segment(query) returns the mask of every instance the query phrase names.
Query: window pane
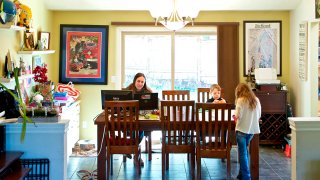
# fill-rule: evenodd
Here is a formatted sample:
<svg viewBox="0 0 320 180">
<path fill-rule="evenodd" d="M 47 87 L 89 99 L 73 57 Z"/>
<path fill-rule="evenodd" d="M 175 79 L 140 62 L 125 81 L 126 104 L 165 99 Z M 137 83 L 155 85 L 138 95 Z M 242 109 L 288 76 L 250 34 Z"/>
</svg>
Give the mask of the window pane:
<svg viewBox="0 0 320 180">
<path fill-rule="evenodd" d="M 125 35 L 125 82 L 123 87 L 127 87 L 133 80 L 135 73 L 141 72 L 145 74 L 146 78 L 147 84 L 152 90 L 156 92 L 160 92 L 164 89 L 171 89 L 171 44 L 170 35 Z"/>
<path fill-rule="evenodd" d="M 191 99 L 196 99 L 196 92 L 198 87 L 208 87 L 212 84 L 217 82 L 217 39 L 215 35 L 175 35 L 175 79 L 174 83 L 175 85 L 175 89 L 185 89 L 190 90 Z"/>
</svg>

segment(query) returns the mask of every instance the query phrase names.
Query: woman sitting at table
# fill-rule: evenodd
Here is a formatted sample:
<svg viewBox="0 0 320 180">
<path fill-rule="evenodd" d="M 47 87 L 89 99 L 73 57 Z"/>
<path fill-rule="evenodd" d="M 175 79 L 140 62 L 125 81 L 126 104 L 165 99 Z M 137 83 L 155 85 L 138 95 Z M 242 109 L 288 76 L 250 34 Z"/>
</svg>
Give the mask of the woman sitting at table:
<svg viewBox="0 0 320 180">
<path fill-rule="evenodd" d="M 147 86 L 146 82 L 146 78 L 144 74 L 142 73 L 137 73 L 134 78 L 133 81 L 128 87 L 124 88 L 124 90 L 132 90 L 133 92 L 133 94 L 140 93 L 152 93 L 152 90 Z M 140 144 L 144 136 L 144 131 L 139 131 L 139 142 Z M 127 157 L 131 159 L 132 158 L 131 155 L 126 155 Z M 143 167 L 144 163 L 141 158 L 141 164 Z"/>
</svg>

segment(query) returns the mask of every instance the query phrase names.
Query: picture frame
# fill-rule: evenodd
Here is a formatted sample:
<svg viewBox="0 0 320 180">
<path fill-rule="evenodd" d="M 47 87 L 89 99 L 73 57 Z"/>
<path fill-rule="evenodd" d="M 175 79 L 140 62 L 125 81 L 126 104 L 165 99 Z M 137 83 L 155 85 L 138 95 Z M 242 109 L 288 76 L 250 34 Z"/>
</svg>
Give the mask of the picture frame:
<svg viewBox="0 0 320 180">
<path fill-rule="evenodd" d="M 59 82 L 62 83 L 67 83 L 71 81 L 74 84 L 107 84 L 108 53 L 108 35 L 109 27 L 105 25 L 80 25 L 60 24 L 60 49 Z"/>
<path fill-rule="evenodd" d="M 42 68 L 43 64 L 41 56 L 33 56 L 32 61 L 32 70 L 36 68 L 37 66 L 41 66 Z"/>
<path fill-rule="evenodd" d="M 281 41 L 282 35 L 282 21 L 244 21 L 243 29 L 244 37 L 244 70 L 243 72 L 244 76 L 248 76 L 248 74 L 254 74 L 254 68 L 275 68 L 278 76 L 282 76 L 282 39 Z"/>
<path fill-rule="evenodd" d="M 308 63 L 308 26 L 308 22 L 306 21 L 302 21 L 304 22 L 299 23 L 299 64 L 298 72 L 299 76 L 299 79 L 303 81 L 307 81 Z"/>
<path fill-rule="evenodd" d="M 48 32 L 39 32 L 39 39 L 41 43 L 43 48 L 41 49 L 45 50 L 49 50 L 50 40 L 50 33 Z"/>
</svg>

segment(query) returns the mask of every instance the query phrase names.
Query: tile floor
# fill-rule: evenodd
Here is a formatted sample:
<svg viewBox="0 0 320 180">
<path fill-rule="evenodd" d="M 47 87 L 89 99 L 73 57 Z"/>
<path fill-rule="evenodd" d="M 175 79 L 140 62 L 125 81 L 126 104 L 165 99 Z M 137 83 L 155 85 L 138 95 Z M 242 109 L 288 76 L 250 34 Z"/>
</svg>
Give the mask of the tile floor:
<svg viewBox="0 0 320 180">
<path fill-rule="evenodd" d="M 285 156 L 284 153 L 280 147 L 270 146 L 260 146 L 260 180 L 289 180 L 291 176 L 291 159 Z M 175 154 L 170 156 L 170 161 L 169 169 L 166 173 L 166 179 L 170 179 L 185 180 L 190 179 L 189 168 L 188 162 L 185 154 Z M 70 157 L 70 160 L 68 164 L 68 170 L 67 174 L 68 180 L 82 179 L 77 174 L 78 170 L 83 170 L 94 171 L 97 167 L 97 159 L 94 157 Z M 226 163 L 221 161 L 220 159 L 203 159 L 202 166 L 202 179 L 208 180 L 211 179 L 226 179 Z M 147 154 L 143 153 L 142 155 L 145 165 L 142 169 L 142 172 L 139 179 L 146 180 L 161 180 L 161 154 L 159 151 L 152 154 L 152 161 L 147 161 Z M 131 160 L 127 160 L 127 162 L 123 164 L 121 155 L 114 155 L 114 173 L 111 179 L 118 180 L 127 180 L 136 179 L 135 169 Z M 237 149 L 233 147 L 231 155 L 231 167 L 232 179 L 236 179 L 239 167 L 237 160 Z"/>
</svg>

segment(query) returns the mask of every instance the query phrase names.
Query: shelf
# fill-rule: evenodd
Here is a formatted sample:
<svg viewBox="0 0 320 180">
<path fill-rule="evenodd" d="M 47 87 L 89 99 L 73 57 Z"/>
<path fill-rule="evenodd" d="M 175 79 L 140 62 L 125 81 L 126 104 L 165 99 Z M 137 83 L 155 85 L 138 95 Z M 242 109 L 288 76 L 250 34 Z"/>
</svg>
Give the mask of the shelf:
<svg viewBox="0 0 320 180">
<path fill-rule="evenodd" d="M 27 30 L 25 29 L 27 28 L 18 26 L 11 24 L 13 23 L 9 23 L 5 24 L 0 24 L 0 29 L 4 29 L 18 31 L 22 31 Z"/>
<path fill-rule="evenodd" d="M 15 78 L 9 78 L 11 79 L 1 77 L 0 80 L 1 83 L 8 83 L 16 81 L 13 79 Z M 28 75 L 24 75 L 19 77 L 19 81 L 24 80 L 22 79 L 32 78 L 35 76 L 32 74 L 26 74 Z"/>
<path fill-rule="evenodd" d="M 29 50 L 31 51 L 25 50 L 27 51 L 19 51 L 16 53 L 20 54 L 24 55 L 22 54 L 29 55 L 38 55 L 51 54 L 55 52 L 55 50 L 44 50 L 42 51 L 38 50 L 40 51 L 36 50 Z"/>
</svg>

